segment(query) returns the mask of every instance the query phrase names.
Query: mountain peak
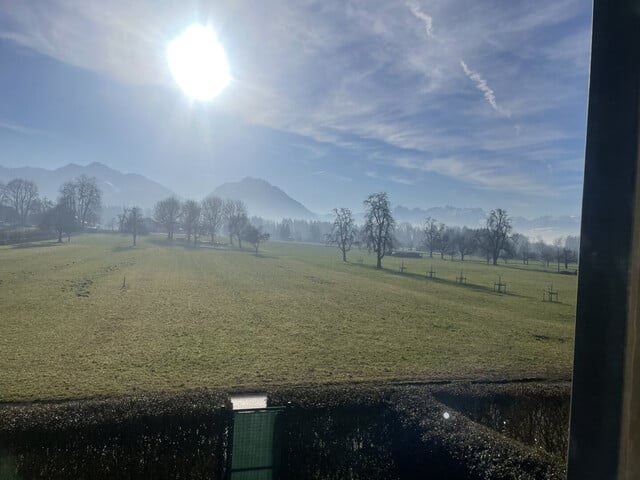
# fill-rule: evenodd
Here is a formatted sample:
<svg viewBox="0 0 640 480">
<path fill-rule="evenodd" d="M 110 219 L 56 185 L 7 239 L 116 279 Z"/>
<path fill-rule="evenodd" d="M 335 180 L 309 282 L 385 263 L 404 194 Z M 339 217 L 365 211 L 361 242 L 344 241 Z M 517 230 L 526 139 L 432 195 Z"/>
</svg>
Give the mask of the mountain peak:
<svg viewBox="0 0 640 480">
<path fill-rule="evenodd" d="M 87 165 L 86 164 L 86 168 L 100 168 L 107 169 L 111 170 L 111 168 L 104 164 L 100 162 L 95 161 L 91 163 Z"/>
<path fill-rule="evenodd" d="M 246 177 L 237 182 L 229 182 L 219 186 L 214 190 L 213 194 L 226 199 L 242 200 L 247 206 L 250 214 L 270 219 L 290 218 L 295 219 L 314 219 L 316 215 L 299 202 L 293 199 L 282 190 L 263 179 L 252 177 Z"/>
</svg>

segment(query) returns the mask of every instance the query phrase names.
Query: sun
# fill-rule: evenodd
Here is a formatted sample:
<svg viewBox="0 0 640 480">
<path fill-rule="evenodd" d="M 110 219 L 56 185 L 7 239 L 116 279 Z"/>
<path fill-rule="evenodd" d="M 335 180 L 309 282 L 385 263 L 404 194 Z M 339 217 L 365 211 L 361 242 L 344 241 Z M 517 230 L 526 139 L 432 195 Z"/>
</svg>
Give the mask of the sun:
<svg viewBox="0 0 640 480">
<path fill-rule="evenodd" d="M 213 99 L 230 83 L 231 79 L 226 54 L 222 46 L 218 41 L 215 33 L 211 28 L 196 24 L 188 28 L 167 46 L 167 56 L 169 67 L 176 81 L 186 95 L 195 100 L 206 101 Z"/>
</svg>

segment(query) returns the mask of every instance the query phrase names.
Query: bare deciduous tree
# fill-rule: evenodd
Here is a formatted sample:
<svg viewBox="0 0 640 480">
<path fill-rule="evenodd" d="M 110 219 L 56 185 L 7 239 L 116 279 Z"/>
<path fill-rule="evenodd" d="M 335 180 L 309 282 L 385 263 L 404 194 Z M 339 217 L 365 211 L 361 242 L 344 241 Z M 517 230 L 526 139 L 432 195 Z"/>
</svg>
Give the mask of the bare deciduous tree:
<svg viewBox="0 0 640 480">
<path fill-rule="evenodd" d="M 65 198 L 68 203 L 68 207 L 72 208 L 79 228 L 82 229 L 88 225 L 98 221 L 102 205 L 101 201 L 102 197 L 102 193 L 98 187 L 96 179 L 82 175 L 74 180 L 63 184 L 60 189 L 61 196 Z"/>
<path fill-rule="evenodd" d="M 452 248 L 452 241 L 453 239 L 449 228 L 443 223 L 441 223 L 438 228 L 438 242 L 437 242 L 441 257 L 442 260 L 446 254 L 450 254 L 456 250 Z"/>
<path fill-rule="evenodd" d="M 424 235 L 424 239 L 423 243 L 426 249 L 429 253 L 429 257 L 433 259 L 433 252 L 438 249 L 440 230 L 436 219 L 429 217 L 425 219 Z"/>
<path fill-rule="evenodd" d="M 125 233 L 127 230 L 127 221 L 129 213 L 127 208 L 123 206 L 122 212 L 118 214 L 117 213 L 118 227 L 118 231 L 121 233 Z"/>
<path fill-rule="evenodd" d="M 364 229 L 368 250 L 375 252 L 377 257 L 376 268 L 382 268 L 382 260 L 386 254 L 392 250 L 393 233 L 395 222 L 392 215 L 390 203 L 386 192 L 371 194 L 364 202 L 365 210 L 365 222 Z"/>
<path fill-rule="evenodd" d="M 78 222 L 81 228 L 85 227 L 90 223 L 98 222 L 101 209 L 101 204 L 102 194 L 100 189 L 98 188 L 96 179 L 82 175 L 75 180 L 76 190 L 76 203 Z"/>
<path fill-rule="evenodd" d="M 564 247 L 562 251 L 562 258 L 564 265 L 566 271 L 568 271 L 569 265 L 569 263 L 574 263 L 578 261 L 578 259 L 577 252 L 569 248 Z"/>
<path fill-rule="evenodd" d="M 506 265 L 509 260 L 515 258 L 517 254 L 516 246 L 513 241 L 511 237 L 508 237 L 500 253 L 500 256 L 503 260 Z"/>
<path fill-rule="evenodd" d="M 156 222 L 161 225 L 167 232 L 167 239 L 172 241 L 174 237 L 174 233 L 179 221 L 181 213 L 181 202 L 176 197 L 172 196 L 158 202 L 154 205 L 153 217 Z"/>
<path fill-rule="evenodd" d="M 557 263 L 557 272 L 560 273 L 560 266 L 563 259 L 564 238 L 560 237 L 553 240 L 553 247 L 555 259 Z"/>
<path fill-rule="evenodd" d="M 38 199 L 38 189 L 36 184 L 32 181 L 18 178 L 10 181 L 4 188 L 3 196 L 7 204 L 14 209 L 19 225 L 23 226 L 26 225 L 28 216 L 33 212 L 33 209 Z"/>
<path fill-rule="evenodd" d="M 231 245 L 233 245 L 233 239 L 235 236 L 238 240 L 239 248 L 242 248 L 242 232 L 249 223 L 247 207 L 241 200 L 227 200 L 224 204 L 224 217 L 229 235 Z"/>
<path fill-rule="evenodd" d="M 143 223 L 143 218 L 141 209 L 135 206 L 127 212 L 126 219 L 126 227 L 132 235 L 133 242 L 133 246 L 137 246 L 137 237 L 139 233 L 142 229 Z"/>
<path fill-rule="evenodd" d="M 213 245 L 215 241 L 215 234 L 221 227 L 224 221 L 224 204 L 223 200 L 215 196 L 211 195 L 202 200 L 202 209 L 203 223 L 207 233 L 211 236 L 211 244 Z"/>
<path fill-rule="evenodd" d="M 496 265 L 502 251 L 505 247 L 512 228 L 510 219 L 507 214 L 506 210 L 499 208 L 491 211 L 486 221 L 486 227 L 484 231 L 485 237 L 485 246 L 488 250 L 494 265 Z"/>
<path fill-rule="evenodd" d="M 58 236 L 58 242 L 62 244 L 62 238 L 65 233 L 70 241 L 72 231 L 76 230 L 77 226 L 75 212 L 73 206 L 73 201 L 72 197 L 68 197 L 61 195 L 58 199 L 57 203 L 49 208 L 44 212 L 41 226 L 45 228 L 50 228 L 54 230 Z"/>
<path fill-rule="evenodd" d="M 195 246 L 197 243 L 198 236 L 201 226 L 201 207 L 199 203 L 193 200 L 188 200 L 183 203 L 182 210 L 182 224 L 187 236 L 187 243 L 190 243 L 191 237 L 193 236 Z"/>
<path fill-rule="evenodd" d="M 466 227 L 461 228 L 463 229 L 457 231 L 454 242 L 462 261 L 464 261 L 466 255 L 471 254 L 477 247 L 476 232 Z"/>
<path fill-rule="evenodd" d="M 550 263 L 554 258 L 554 250 L 551 246 L 547 245 L 544 241 L 540 239 L 535 244 L 535 249 L 538 257 L 540 261 L 548 267 L 549 267 Z"/>
<path fill-rule="evenodd" d="M 462 258 L 464 255 L 471 254 L 477 250 L 478 246 L 477 235 L 476 230 L 464 227 L 463 230 L 462 235 L 458 244 L 458 249 Z"/>
<path fill-rule="evenodd" d="M 356 237 L 356 230 L 351 210 L 347 208 L 334 208 L 333 210 L 335 217 L 331 233 L 327 234 L 327 243 L 330 245 L 336 245 L 341 252 L 343 262 L 347 261 L 346 253 L 350 250 Z"/>
<path fill-rule="evenodd" d="M 531 253 L 531 247 L 529 239 L 524 235 L 518 233 L 514 233 L 511 238 L 514 248 L 516 254 L 521 260 L 523 264 L 528 264 Z"/>
</svg>

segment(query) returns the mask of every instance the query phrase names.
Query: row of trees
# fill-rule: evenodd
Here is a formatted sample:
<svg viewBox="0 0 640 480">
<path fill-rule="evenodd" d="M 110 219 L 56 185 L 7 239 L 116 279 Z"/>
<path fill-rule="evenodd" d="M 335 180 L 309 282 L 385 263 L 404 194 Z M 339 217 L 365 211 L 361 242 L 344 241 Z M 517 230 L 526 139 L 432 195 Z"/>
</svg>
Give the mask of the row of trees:
<svg viewBox="0 0 640 480">
<path fill-rule="evenodd" d="M 386 192 L 370 194 L 364 202 L 365 210 L 365 221 L 361 230 L 357 229 L 351 210 L 347 208 L 335 208 L 333 212 L 335 216 L 331 232 L 326 237 L 328 244 L 336 245 L 341 253 L 343 261 L 347 261 L 347 252 L 351 250 L 352 246 L 357 243 L 360 245 L 365 244 L 369 251 L 376 253 L 376 268 L 382 268 L 382 260 L 387 254 L 392 253 L 394 246 L 394 237 L 395 221 L 392 215 L 390 201 Z"/>
<path fill-rule="evenodd" d="M 20 178 L 13 179 L 5 185 L 0 184 L 0 205 L 4 210 L 4 222 L 22 227 L 32 224 L 38 224 L 42 229 L 55 231 L 60 242 L 64 234 L 70 236 L 71 232 L 82 230 L 98 221 L 102 205 L 102 195 L 95 179 L 83 175 L 73 180 L 63 183 L 59 190 L 59 195 L 55 202 L 45 197 L 40 197 L 37 185 L 32 181 Z"/>
<path fill-rule="evenodd" d="M 180 201 L 177 197 L 169 197 L 156 203 L 153 210 L 153 219 L 166 231 L 168 240 L 172 240 L 176 231 L 180 228 L 185 233 L 187 242 L 196 245 L 200 236 L 208 235 L 212 244 L 214 243 L 216 234 L 220 232 L 224 226 L 229 236 L 229 241 L 232 246 L 236 238 L 240 249 L 243 240 L 253 245 L 257 254 L 260 244 L 269 239 L 270 235 L 252 224 L 249 220 L 247 206 L 240 200 L 224 200 L 211 194 L 200 202 L 193 200 Z"/>
<path fill-rule="evenodd" d="M 499 208 L 491 211 L 487 218 L 485 227 L 480 229 L 458 228 L 451 228 L 442 223 L 438 223 L 436 219 L 429 217 L 425 220 L 423 231 L 423 240 L 422 245 L 431 258 L 434 252 L 439 252 L 442 258 L 446 255 L 453 255 L 458 252 L 463 262 L 464 257 L 480 250 L 485 257 L 495 265 L 503 252 L 507 251 L 512 229 L 511 221 L 505 210 Z"/>
<path fill-rule="evenodd" d="M 530 259 L 536 258 L 548 265 L 556 260 L 559 272 L 562 263 L 567 271 L 570 263 L 578 262 L 579 238 L 571 236 L 556 239 L 551 246 L 540 239 L 533 244 L 526 236 L 512 232 L 512 222 L 506 211 L 500 208 L 490 211 L 484 227 L 475 229 L 464 227 L 449 227 L 433 218 L 427 218 L 422 228 L 418 230 L 410 224 L 403 224 L 397 227 L 393 218 L 388 195 L 383 192 L 370 195 L 364 202 L 365 212 L 365 221 L 363 227 L 358 230 L 351 211 L 347 208 L 337 208 L 333 209 L 334 219 L 331 232 L 325 236 L 328 244 L 337 246 L 342 256 L 343 261 L 347 262 L 347 253 L 354 245 L 366 247 L 377 256 L 376 266 L 381 269 L 383 257 L 402 246 L 402 242 L 397 239 L 402 236 L 406 247 L 409 243 L 409 248 L 422 250 L 431 257 L 437 252 L 442 256 L 459 256 L 462 262 L 467 255 L 481 255 L 495 266 L 501 258 L 506 262 L 510 259 L 520 258 L 523 263 L 528 264 Z"/>
<path fill-rule="evenodd" d="M 494 264 L 500 259 L 506 261 L 517 258 L 526 264 L 531 259 L 538 259 L 548 265 L 554 261 L 568 269 L 568 264 L 577 261 L 579 237 L 558 238 L 550 245 L 540 240 L 533 242 L 521 234 L 513 233 L 511 220 L 504 209 L 491 210 L 483 228 L 451 227 L 428 217 L 421 228 L 405 222 L 397 226 L 392 215 L 388 194 L 383 192 L 370 195 L 364 202 L 365 212 L 364 223 L 359 229 L 349 208 L 337 208 L 333 210 L 334 222 L 327 222 L 286 219 L 276 222 L 254 217 L 249 221 L 247 206 L 241 201 L 224 199 L 211 195 L 199 202 L 192 200 L 181 201 L 175 197 L 169 197 L 156 203 L 153 210 L 153 220 L 167 232 L 168 239 L 173 239 L 176 231 L 184 231 L 188 243 L 196 244 L 202 235 L 208 235 L 214 244 L 216 234 L 226 229 L 231 245 L 236 240 L 241 248 L 243 240 L 251 243 L 257 250 L 260 244 L 272 236 L 280 240 L 326 242 L 338 247 L 345 262 L 352 246 L 365 247 L 376 254 L 379 268 L 384 256 L 400 248 L 417 249 L 428 253 L 431 258 L 436 252 L 442 256 L 459 256 L 463 262 L 467 255 L 481 255 Z M 95 179 L 83 175 L 60 186 L 58 198 L 53 202 L 46 198 L 40 198 L 37 185 L 33 181 L 17 178 L 4 185 L 0 183 L 0 206 L 13 224 L 23 226 L 34 220 L 43 228 L 54 231 L 61 242 L 63 236 L 97 223 L 102 206 L 101 192 Z M 135 207 L 124 210 L 118 217 L 119 230 L 132 233 L 134 246 L 138 235 L 146 230 L 141 208 Z"/>
<path fill-rule="evenodd" d="M 269 233 L 273 239 L 284 241 L 308 242 L 321 244 L 325 242 L 326 235 L 332 231 L 332 223 L 327 221 L 310 220 L 285 218 L 278 221 L 252 216 L 250 220 L 252 224 L 260 228 L 265 232 Z"/>
<path fill-rule="evenodd" d="M 0 182 L 0 206 L 6 207 L 8 210 L 3 217 L 3 221 L 23 226 L 27 224 L 28 218 L 32 215 L 41 213 L 43 209 L 43 204 L 39 197 L 38 188 L 34 181 L 18 178 L 12 180 L 5 185 Z"/>
</svg>

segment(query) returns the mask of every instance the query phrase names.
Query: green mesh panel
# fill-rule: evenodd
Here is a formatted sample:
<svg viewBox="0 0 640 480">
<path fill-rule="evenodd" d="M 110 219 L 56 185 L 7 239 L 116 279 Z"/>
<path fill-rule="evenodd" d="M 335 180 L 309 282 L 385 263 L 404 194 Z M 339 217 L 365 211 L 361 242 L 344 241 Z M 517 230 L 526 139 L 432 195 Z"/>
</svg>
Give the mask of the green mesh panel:
<svg viewBox="0 0 640 480">
<path fill-rule="evenodd" d="M 276 420 L 281 410 L 259 410 L 258 411 L 236 412 L 234 416 L 231 475 L 231 480 L 273 480 L 277 479 L 276 464 L 276 457 L 279 450 L 279 444 L 276 433 Z"/>
</svg>

